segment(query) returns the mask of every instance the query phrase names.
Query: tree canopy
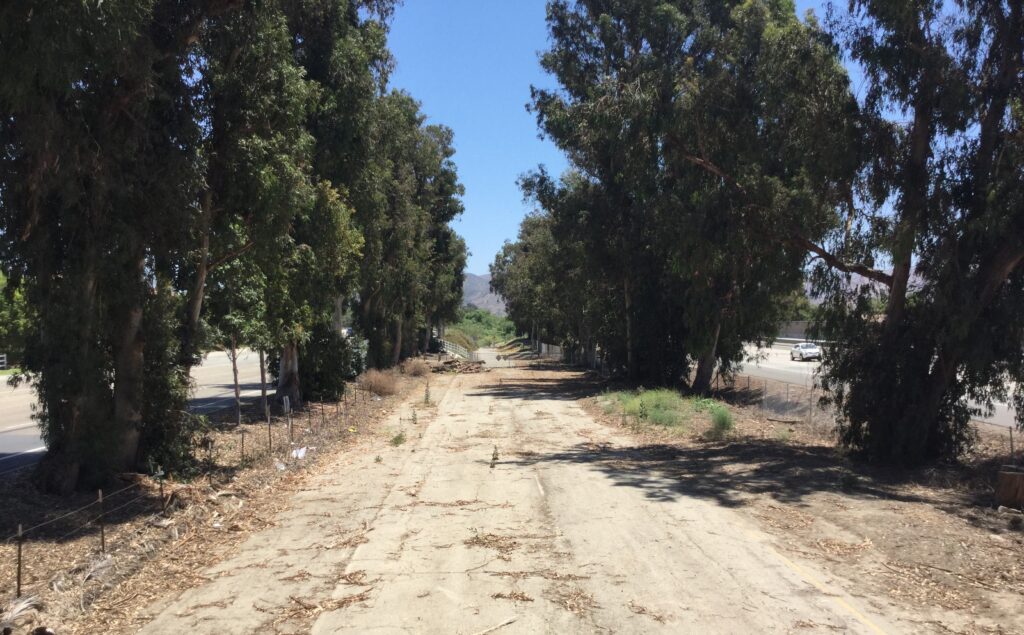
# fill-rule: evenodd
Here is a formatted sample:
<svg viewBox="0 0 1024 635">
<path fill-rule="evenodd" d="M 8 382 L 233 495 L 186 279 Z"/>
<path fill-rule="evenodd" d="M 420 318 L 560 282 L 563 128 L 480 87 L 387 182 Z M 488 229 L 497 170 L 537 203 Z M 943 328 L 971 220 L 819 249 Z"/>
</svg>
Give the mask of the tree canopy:
<svg viewBox="0 0 1024 635">
<path fill-rule="evenodd" d="M 557 180 L 539 169 L 521 182 L 538 211 L 523 222 L 518 240 L 505 245 L 492 266 L 493 283 L 520 329 L 603 358 L 636 381 L 680 382 L 706 392 L 714 372 L 729 372 L 742 358 L 744 344 L 770 342 L 781 319 L 794 311 L 792 294 L 809 280 L 822 305 L 814 311 L 818 335 L 832 343 L 826 350 L 822 383 L 840 413 L 843 442 L 875 459 L 910 463 L 957 456 L 971 442 L 969 415 L 1001 398 L 1023 403 L 1024 335 L 1018 315 L 1024 298 L 1021 212 L 1022 12 L 1020 4 L 965 0 L 956 3 L 856 0 L 846 12 L 832 7 L 828 24 L 797 17 L 791 1 L 765 0 L 701 3 L 678 0 L 554 0 L 547 5 L 551 46 L 540 63 L 558 82 L 557 89 L 534 90 L 531 105 L 541 131 L 566 153 L 572 168 Z M 858 98 L 851 89 L 844 58 L 863 70 L 867 90 Z"/>
<path fill-rule="evenodd" d="M 144 1 L 73 2 L 42 8 L 30 1 L 15 0 L 0 7 L 0 59 L 9 70 L 0 84 L 0 222 L 8 297 L 22 299 L 29 319 L 23 333 L 23 372 L 40 396 L 39 418 L 49 451 L 39 473 L 43 487 L 58 491 L 94 484 L 112 473 L 167 459 L 177 436 L 189 388 L 189 370 L 209 347 L 246 346 L 271 353 L 279 370 L 278 393 L 293 400 L 336 395 L 360 367 L 350 341 L 339 334 L 339 316 L 353 310 L 371 343 L 371 364 L 388 365 L 417 350 L 418 335 L 452 316 L 459 303 L 466 246 L 447 224 L 462 211 L 450 129 L 427 125 L 413 98 L 385 90 L 392 59 L 385 45 L 391 0 Z"/>
</svg>

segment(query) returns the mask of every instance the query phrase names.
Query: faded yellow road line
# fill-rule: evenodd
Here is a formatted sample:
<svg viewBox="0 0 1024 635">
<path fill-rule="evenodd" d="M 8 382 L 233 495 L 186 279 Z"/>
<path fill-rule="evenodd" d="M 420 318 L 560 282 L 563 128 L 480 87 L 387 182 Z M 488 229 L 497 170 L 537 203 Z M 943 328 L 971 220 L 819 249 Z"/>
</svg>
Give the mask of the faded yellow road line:
<svg viewBox="0 0 1024 635">
<path fill-rule="evenodd" d="M 843 598 L 840 593 L 832 589 L 825 583 L 819 580 L 805 569 L 777 551 L 773 547 L 771 551 L 791 570 L 831 599 L 840 607 L 847 612 L 869 630 L 880 635 L 885 635 L 885 631 L 878 626 L 869 618 Z M 762 542 L 761 536 L 747 529 L 746 534 L 757 541 Z"/>
</svg>

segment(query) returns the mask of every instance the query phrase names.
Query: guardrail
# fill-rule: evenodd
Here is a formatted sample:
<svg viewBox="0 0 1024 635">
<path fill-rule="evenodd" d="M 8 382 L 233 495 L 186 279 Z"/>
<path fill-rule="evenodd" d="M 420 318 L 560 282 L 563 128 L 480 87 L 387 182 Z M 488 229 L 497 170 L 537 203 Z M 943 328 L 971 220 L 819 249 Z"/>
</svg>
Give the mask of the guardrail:
<svg viewBox="0 0 1024 635">
<path fill-rule="evenodd" d="M 458 344 L 443 339 L 440 340 L 442 349 L 445 353 L 462 357 L 467 360 L 472 361 L 477 361 L 478 357 L 476 353 Z"/>
</svg>

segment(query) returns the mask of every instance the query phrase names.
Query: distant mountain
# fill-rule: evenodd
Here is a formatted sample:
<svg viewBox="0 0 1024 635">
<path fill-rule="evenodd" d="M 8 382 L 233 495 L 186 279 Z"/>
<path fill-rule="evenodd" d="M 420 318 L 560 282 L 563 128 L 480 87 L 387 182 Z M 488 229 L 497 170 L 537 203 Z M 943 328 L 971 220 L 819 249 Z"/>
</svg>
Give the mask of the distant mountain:
<svg viewBox="0 0 1024 635">
<path fill-rule="evenodd" d="M 464 277 L 463 300 L 463 305 L 472 305 L 489 311 L 497 316 L 506 316 L 506 311 L 503 300 L 497 295 L 490 291 L 490 275 L 478 275 L 466 273 Z"/>
</svg>

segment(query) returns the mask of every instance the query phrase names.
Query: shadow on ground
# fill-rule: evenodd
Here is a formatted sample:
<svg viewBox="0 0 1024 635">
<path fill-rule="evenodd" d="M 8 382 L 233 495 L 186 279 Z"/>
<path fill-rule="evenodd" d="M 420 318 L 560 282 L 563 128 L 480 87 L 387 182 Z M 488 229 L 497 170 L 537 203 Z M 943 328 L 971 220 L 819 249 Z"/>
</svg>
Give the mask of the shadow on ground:
<svg viewBox="0 0 1024 635">
<path fill-rule="evenodd" d="M 480 386 L 477 391 L 466 393 L 470 396 L 484 396 L 501 399 L 540 400 L 564 400 L 569 401 L 581 399 L 600 393 L 600 385 L 591 377 L 582 373 L 574 373 L 565 377 L 555 377 L 517 378 L 513 380 L 501 378 Z M 551 364 L 542 368 L 539 364 L 530 367 L 539 370 L 565 370 L 564 366 Z"/>
<path fill-rule="evenodd" d="M 726 442 L 698 442 L 694 444 L 641 444 L 622 448 L 605 444 L 581 443 L 554 453 L 529 453 L 499 464 L 529 466 L 557 463 L 580 463 L 600 472 L 620 487 L 636 488 L 653 501 L 674 501 L 685 498 L 699 498 L 732 508 L 750 505 L 754 499 L 766 497 L 781 503 L 803 505 L 805 497 L 829 491 L 846 497 L 929 504 L 987 529 L 989 523 L 978 515 L 980 508 L 992 505 L 983 488 L 963 486 L 968 480 L 984 478 L 983 467 L 945 466 L 911 470 L 881 467 L 854 461 L 833 447 L 790 443 L 780 440 L 745 437 Z M 541 400 L 545 399 L 578 400 L 600 393 L 602 386 L 594 377 L 580 372 L 560 377 L 517 378 L 483 385 L 476 394 L 506 399 Z M 928 492 L 915 492 L 914 484 L 928 485 Z"/>
</svg>

